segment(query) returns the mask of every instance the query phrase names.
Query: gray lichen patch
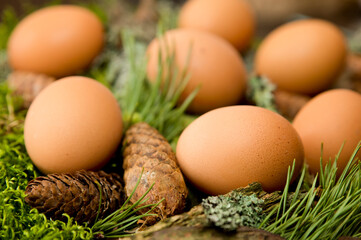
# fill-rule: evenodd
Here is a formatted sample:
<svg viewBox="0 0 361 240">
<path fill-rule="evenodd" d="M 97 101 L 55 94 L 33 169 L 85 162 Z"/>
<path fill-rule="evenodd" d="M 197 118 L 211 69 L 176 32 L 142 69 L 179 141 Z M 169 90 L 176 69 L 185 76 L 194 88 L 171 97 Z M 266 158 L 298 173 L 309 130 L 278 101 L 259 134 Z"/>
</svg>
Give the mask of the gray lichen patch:
<svg viewBox="0 0 361 240">
<path fill-rule="evenodd" d="M 255 194 L 248 196 L 235 191 L 227 195 L 213 196 L 203 199 L 202 204 L 205 213 L 209 221 L 213 223 L 214 225 L 227 231 L 233 231 L 242 226 L 257 227 L 263 220 L 265 216 L 263 213 L 262 204 L 263 206 L 264 201 L 258 198 L 257 198 Z"/>
</svg>

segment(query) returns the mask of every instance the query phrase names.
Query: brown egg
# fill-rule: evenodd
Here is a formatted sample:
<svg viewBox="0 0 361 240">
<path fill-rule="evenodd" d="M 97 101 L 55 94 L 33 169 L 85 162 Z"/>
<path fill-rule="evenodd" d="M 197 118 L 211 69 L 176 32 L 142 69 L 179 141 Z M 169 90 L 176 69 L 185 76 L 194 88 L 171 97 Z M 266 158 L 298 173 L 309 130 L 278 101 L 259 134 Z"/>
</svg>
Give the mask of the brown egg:
<svg viewBox="0 0 361 240">
<path fill-rule="evenodd" d="M 200 90 L 188 109 L 189 112 L 198 113 L 203 113 L 212 109 L 224 106 L 237 104 L 243 96 L 246 83 L 246 71 L 241 57 L 235 49 L 227 42 L 219 37 L 206 32 L 187 29 L 175 29 L 167 32 L 163 38 L 153 40 L 148 47 L 147 54 L 149 58 L 147 68 L 147 73 L 148 77 L 152 82 L 156 81 L 158 70 L 158 61 L 159 49 L 164 55 L 167 44 L 175 53 L 175 60 L 176 66 L 180 72 L 187 68 L 190 78 L 178 102 L 182 103 L 191 92 L 200 86 Z"/>
<path fill-rule="evenodd" d="M 179 19 L 179 27 L 184 28 L 190 28 L 207 31 L 217 35 L 229 41 L 233 46 L 239 50 L 244 50 L 249 45 L 255 30 L 255 18 L 252 10 L 248 3 L 242 0 L 190 0 L 185 3 L 180 12 Z"/>
<path fill-rule="evenodd" d="M 305 105 L 296 116 L 294 120 L 293 125 L 301 137 L 305 151 L 305 158 L 311 172 L 315 173 L 320 170 L 321 142 L 323 145 L 323 166 L 327 163 L 331 157 L 333 162 L 343 143 L 345 144 L 337 163 L 339 169 L 338 174 L 340 174 L 347 164 L 350 157 L 361 138 L 361 94 L 355 92 L 350 90 L 342 89 L 337 89 L 324 92 L 316 96 Z M 361 158 L 361 151 L 357 154 Z"/>
<path fill-rule="evenodd" d="M 306 94 L 313 94 L 322 91 L 329 87 L 338 76 L 344 66 L 346 58 L 346 42 L 342 33 L 336 26 L 329 22 L 323 20 L 313 19 L 308 19 L 291 22 L 277 28 L 268 35 L 261 44 L 255 56 L 255 69 L 256 73 L 266 76 L 280 88 L 289 91 Z"/>
<path fill-rule="evenodd" d="M 108 89 L 98 82 L 92 79 L 84 77 L 73 76 L 61 79 L 51 84 L 42 91 L 35 99 L 31 105 L 26 116 L 24 130 L 25 145 L 28 153 L 31 159 L 38 169 L 44 173 L 55 173 L 70 172 L 82 169 L 91 170 L 96 170 L 104 166 L 115 151 L 121 139 L 122 133 L 122 118 L 121 111 L 116 100 Z"/>
<path fill-rule="evenodd" d="M 257 106 L 231 106 L 213 110 L 199 117 L 184 130 L 179 139 L 176 151 L 177 158 L 181 169 L 190 182 L 204 192 L 215 195 L 226 193 L 233 189 L 245 186 L 253 182 L 260 182 L 266 191 L 282 190 L 286 182 L 288 167 L 293 165 L 293 160 L 296 159 L 294 179 L 298 174 L 303 164 L 303 148 L 301 140 L 294 128 L 287 120 L 278 114 Z"/>
<path fill-rule="evenodd" d="M 40 73 L 58 77 L 70 75 L 78 72 L 89 65 L 102 49 L 104 36 L 102 24 L 95 14 L 84 8 L 76 6 L 66 5 L 58 5 L 44 8 L 34 12 L 23 19 L 15 28 L 10 37 L 8 44 L 8 50 L 9 63 L 14 70 L 26 71 Z"/>
</svg>

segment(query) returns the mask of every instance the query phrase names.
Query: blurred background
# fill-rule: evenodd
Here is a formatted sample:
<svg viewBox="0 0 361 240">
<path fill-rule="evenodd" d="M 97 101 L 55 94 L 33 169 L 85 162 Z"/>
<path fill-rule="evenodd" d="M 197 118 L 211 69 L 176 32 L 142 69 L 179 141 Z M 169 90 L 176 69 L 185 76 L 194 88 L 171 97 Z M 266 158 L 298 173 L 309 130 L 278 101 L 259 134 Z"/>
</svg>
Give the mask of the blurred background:
<svg viewBox="0 0 361 240">
<path fill-rule="evenodd" d="M 253 7 L 255 11 L 258 23 L 258 33 L 261 35 L 278 25 L 282 23 L 299 17 L 306 16 L 323 18 L 334 22 L 344 27 L 350 28 L 350 30 L 355 30 L 359 27 L 361 20 L 361 0 L 270 0 L 247 0 Z M 148 14 L 153 14 L 164 5 L 172 4 L 174 9 L 184 3 L 186 0 L 109 0 L 105 1 L 95 0 L 58 0 L 54 1 L 44 0 L 0 0 L 0 9 L 1 13 L 7 6 L 12 6 L 17 14 L 20 16 L 32 9 L 41 7 L 45 5 L 54 4 L 93 4 L 103 7 L 109 11 L 109 17 L 113 17 L 121 12 L 125 11 L 130 12 L 135 11 L 141 4 L 144 9 L 148 10 Z"/>
</svg>

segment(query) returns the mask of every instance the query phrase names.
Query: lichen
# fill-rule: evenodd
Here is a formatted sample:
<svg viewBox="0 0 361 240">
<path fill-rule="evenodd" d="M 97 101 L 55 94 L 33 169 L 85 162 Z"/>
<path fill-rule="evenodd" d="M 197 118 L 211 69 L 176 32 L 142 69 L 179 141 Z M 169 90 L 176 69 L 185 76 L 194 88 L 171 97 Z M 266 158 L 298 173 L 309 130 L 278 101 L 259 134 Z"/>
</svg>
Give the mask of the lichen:
<svg viewBox="0 0 361 240">
<path fill-rule="evenodd" d="M 264 201 L 258 198 L 257 198 L 255 194 L 248 196 L 235 191 L 234 191 L 226 195 L 212 196 L 202 200 L 202 204 L 205 213 L 209 221 L 213 223 L 215 226 L 220 228 L 226 231 L 233 231 L 242 226 L 257 227 L 263 220 L 265 216 L 263 213 L 262 204 L 263 206 Z"/>
<path fill-rule="evenodd" d="M 276 88 L 276 86 L 272 83 L 271 83 L 269 79 L 264 76 L 253 76 L 249 79 L 248 83 L 247 96 L 248 101 L 256 105 L 270 110 L 276 112 L 278 112 L 273 93 Z"/>
</svg>

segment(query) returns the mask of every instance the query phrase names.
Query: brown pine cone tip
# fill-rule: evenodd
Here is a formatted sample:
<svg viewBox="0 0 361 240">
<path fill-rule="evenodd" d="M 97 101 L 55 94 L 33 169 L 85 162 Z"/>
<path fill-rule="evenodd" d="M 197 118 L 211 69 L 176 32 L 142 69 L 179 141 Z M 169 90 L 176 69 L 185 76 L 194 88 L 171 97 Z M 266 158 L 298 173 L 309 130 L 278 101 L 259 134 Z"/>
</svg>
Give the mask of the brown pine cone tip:
<svg viewBox="0 0 361 240">
<path fill-rule="evenodd" d="M 352 89 L 360 93 L 361 93 L 361 58 L 360 54 L 352 53 L 348 55 L 347 68 L 348 66 L 349 73 L 351 80 L 351 89 Z"/>
<path fill-rule="evenodd" d="M 79 223 L 87 222 L 93 224 L 99 211 L 98 220 L 103 218 L 120 208 L 124 201 L 122 192 L 123 188 L 121 182 L 121 177 L 116 173 L 108 174 L 102 171 L 96 172 L 82 170 L 74 173 L 58 174 L 50 174 L 46 176 L 41 176 L 29 182 L 25 192 L 26 194 L 25 201 L 32 207 L 37 209 L 40 213 L 44 213 L 48 218 L 62 220 L 67 220 L 62 214 L 66 213 Z M 101 189 L 101 205 L 99 210 L 100 193 L 99 188 Z"/>
<path fill-rule="evenodd" d="M 124 173 L 125 191 L 128 197 L 131 194 L 143 169 L 144 171 L 139 185 L 130 201 L 134 203 L 155 183 L 152 189 L 147 196 L 149 199 L 146 204 L 156 203 L 165 198 L 152 213 L 158 214 L 158 217 L 149 217 L 145 219 L 147 224 L 152 224 L 161 219 L 180 213 L 184 209 L 188 192 L 183 176 L 177 164 L 176 157 L 170 145 L 164 137 L 155 129 L 150 126 L 146 123 L 137 123 L 130 127 L 125 135 L 124 142 L 124 150 L 123 154 L 124 158 L 123 167 L 125 171 Z M 143 213 L 150 209 L 146 209 L 141 211 Z"/>
<path fill-rule="evenodd" d="M 158 19 L 157 5 L 156 0 L 141 0 L 135 13 L 135 18 L 136 22 L 140 23 L 145 22 L 156 22 Z"/>
<path fill-rule="evenodd" d="M 24 101 L 24 107 L 28 108 L 37 95 L 47 86 L 55 80 L 53 77 L 42 74 L 33 73 L 29 72 L 15 71 L 8 75 L 7 81 L 10 88 L 14 90 L 14 94 L 22 97 Z"/>
<path fill-rule="evenodd" d="M 277 88 L 274 92 L 274 98 L 277 108 L 281 115 L 287 118 L 292 120 L 303 106 L 312 98 L 308 96 L 303 94 L 299 94 L 291 92 L 278 89 Z"/>
</svg>

